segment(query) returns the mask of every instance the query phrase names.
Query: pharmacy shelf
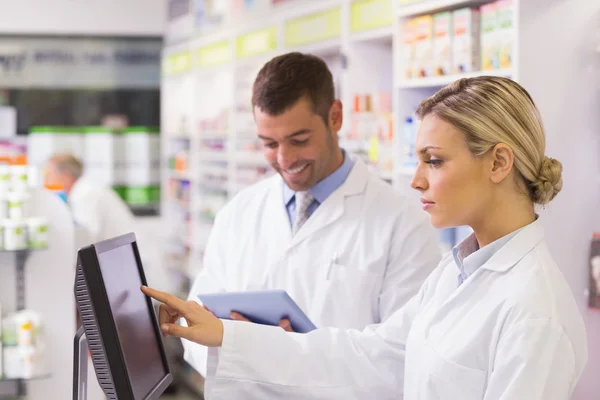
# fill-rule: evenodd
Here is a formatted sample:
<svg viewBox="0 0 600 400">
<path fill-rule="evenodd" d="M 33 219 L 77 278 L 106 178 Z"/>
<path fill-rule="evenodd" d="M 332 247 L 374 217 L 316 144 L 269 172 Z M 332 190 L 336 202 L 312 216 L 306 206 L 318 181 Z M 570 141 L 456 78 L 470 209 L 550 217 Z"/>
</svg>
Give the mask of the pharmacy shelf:
<svg viewBox="0 0 600 400">
<path fill-rule="evenodd" d="M 393 27 L 391 26 L 381 28 L 369 30 L 362 32 L 352 33 L 350 36 L 350 41 L 355 44 L 373 42 L 379 42 L 393 44 Z"/>
<path fill-rule="evenodd" d="M 391 171 L 384 170 L 379 172 L 379 176 L 384 180 L 389 181 L 393 181 L 394 175 L 392 171 Z"/>
<path fill-rule="evenodd" d="M 190 129 L 189 167 L 195 178 L 189 196 L 190 246 L 201 254 L 205 243 L 204 227 L 198 228 L 199 213 L 208 208 L 217 213 L 219 208 L 211 204 L 214 196 L 221 196 L 225 203 L 237 192 L 258 180 L 273 172 L 260 152 L 248 150 L 255 145 L 256 129 L 250 107 L 251 88 L 255 75 L 263 64 L 276 55 L 296 51 L 320 56 L 327 62 L 334 77 L 336 93 L 345 106 L 344 127 L 339 137 L 361 138 L 364 143 L 349 143 L 347 151 L 365 159 L 375 147 L 368 139 L 375 136 L 386 138 L 385 146 L 380 141 L 376 159 L 369 162 L 372 171 L 401 191 L 413 192 L 405 182 L 414 175 L 415 169 L 401 167 L 410 163 L 406 150 L 409 126 L 405 123 L 422 101 L 437 90 L 461 78 L 484 75 L 505 76 L 515 79 L 522 72 L 518 56 L 524 23 L 521 19 L 521 0 L 514 0 L 513 24 L 515 31 L 513 69 L 475 72 L 446 76 L 407 80 L 402 76 L 408 51 L 403 28 L 407 18 L 491 3 L 494 0 L 424 0 L 401 6 L 400 0 L 370 0 L 363 3 L 356 0 L 321 0 L 317 1 L 291 1 L 288 7 L 274 7 L 257 18 L 241 19 L 239 23 L 218 28 L 199 37 L 195 35 L 177 45 L 167 45 L 163 53 L 166 63 L 173 67 L 163 81 L 170 94 L 165 98 L 168 126 L 180 126 L 174 122 L 185 120 L 184 129 Z M 219 117 L 224 109 L 228 111 L 227 118 L 214 125 L 205 123 Z M 331 19 L 330 10 L 339 9 L 339 24 Z M 201 262 L 194 253 L 189 253 L 190 264 Z M 380 10 L 391 5 L 389 13 Z M 296 26 L 288 30 L 290 21 Z M 176 133 L 184 130 L 164 130 Z"/>
<path fill-rule="evenodd" d="M 509 77 L 513 76 L 514 71 L 511 69 L 501 69 L 503 70 L 476 71 L 468 73 L 443 76 L 439 76 L 424 78 L 420 78 L 405 80 L 400 80 L 397 87 L 401 89 L 428 88 L 432 88 L 443 87 L 448 85 L 459 79 L 466 78 L 470 78 L 480 76 L 492 76 Z"/>
<path fill-rule="evenodd" d="M 342 42 L 341 38 L 335 38 L 324 41 L 312 43 L 297 47 L 288 48 L 286 51 L 296 51 L 304 53 L 310 53 L 316 55 L 320 57 L 325 57 L 338 54 L 341 54 L 342 48 Z"/>
<path fill-rule="evenodd" d="M 229 139 L 229 133 L 225 132 L 208 131 L 204 131 L 206 132 L 202 132 L 199 136 L 200 141 L 220 141 Z"/>
<path fill-rule="evenodd" d="M 215 161 L 223 161 L 225 162 L 229 159 L 227 151 L 202 151 L 198 153 L 198 161 L 202 162 Z"/>
<path fill-rule="evenodd" d="M 413 177 L 416 171 L 416 167 L 400 167 L 397 172 L 398 172 L 398 175 L 406 177 Z"/>
<path fill-rule="evenodd" d="M 411 17 L 426 14 L 431 14 L 458 8 L 462 7 L 477 6 L 490 2 L 490 0 L 424 0 L 413 4 L 405 5 L 398 7 L 397 12 L 397 16 L 401 18 Z"/>
<path fill-rule="evenodd" d="M 258 152 L 244 151 L 239 151 L 241 152 L 236 152 L 235 157 L 236 164 L 243 166 L 266 167 L 270 166 L 265 159 L 262 153 Z"/>
<path fill-rule="evenodd" d="M 25 394 L 26 390 L 25 384 L 28 382 L 46 379 L 49 379 L 53 376 L 50 374 L 43 375 L 27 378 L 4 378 L 0 379 L 0 399 L 9 398 L 17 398 L 22 396 Z"/>
<path fill-rule="evenodd" d="M 192 139 L 192 137 L 188 135 L 172 135 L 166 134 L 168 135 L 165 135 L 167 139 L 172 140 L 183 140 L 188 141 Z"/>
<path fill-rule="evenodd" d="M 169 171 L 167 175 L 169 179 L 181 180 L 186 181 L 190 181 L 192 180 L 191 173 L 188 171 L 171 171 L 173 170 Z"/>
</svg>

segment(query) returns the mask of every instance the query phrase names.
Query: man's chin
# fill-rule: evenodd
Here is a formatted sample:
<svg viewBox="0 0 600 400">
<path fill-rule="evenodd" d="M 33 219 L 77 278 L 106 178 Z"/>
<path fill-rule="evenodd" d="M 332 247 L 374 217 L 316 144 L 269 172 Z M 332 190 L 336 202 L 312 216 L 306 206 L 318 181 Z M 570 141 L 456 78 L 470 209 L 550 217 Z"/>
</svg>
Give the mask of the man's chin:
<svg viewBox="0 0 600 400">
<path fill-rule="evenodd" d="M 308 190 L 311 186 L 310 184 L 306 182 L 302 182 L 294 181 L 288 179 L 282 174 L 280 174 L 280 175 L 285 183 L 291 190 L 295 192 Z"/>
</svg>

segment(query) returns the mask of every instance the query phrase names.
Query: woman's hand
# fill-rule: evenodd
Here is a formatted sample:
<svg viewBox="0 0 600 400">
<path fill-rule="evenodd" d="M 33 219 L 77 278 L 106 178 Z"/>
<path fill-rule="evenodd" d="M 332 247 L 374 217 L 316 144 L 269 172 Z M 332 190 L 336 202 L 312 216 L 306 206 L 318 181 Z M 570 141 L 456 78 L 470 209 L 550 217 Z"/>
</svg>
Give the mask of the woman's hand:
<svg viewBox="0 0 600 400">
<path fill-rule="evenodd" d="M 162 303 L 159 308 L 159 323 L 162 331 L 165 336 L 173 336 L 186 339 L 205 346 L 212 347 L 220 347 L 223 339 L 223 325 L 220 319 L 216 317 L 202 306 L 194 301 L 184 301 L 170 294 L 146 287 L 142 285 L 141 289 L 143 293 Z M 182 326 L 176 323 L 179 318 L 184 318 L 188 326 Z"/>
</svg>

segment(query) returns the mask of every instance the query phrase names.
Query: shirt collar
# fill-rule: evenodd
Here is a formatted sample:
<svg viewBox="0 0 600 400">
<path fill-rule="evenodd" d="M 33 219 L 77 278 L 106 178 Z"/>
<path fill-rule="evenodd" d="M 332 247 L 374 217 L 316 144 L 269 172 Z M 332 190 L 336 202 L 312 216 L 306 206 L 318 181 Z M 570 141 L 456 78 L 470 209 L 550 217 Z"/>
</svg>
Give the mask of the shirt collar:
<svg viewBox="0 0 600 400">
<path fill-rule="evenodd" d="M 324 202 L 331 194 L 343 184 L 350 173 L 354 164 L 353 160 L 347 155 L 346 151 L 342 149 L 344 160 L 341 166 L 328 176 L 309 189 L 309 191 L 317 202 L 320 204 Z M 287 207 L 295 196 L 295 192 L 288 187 L 284 181 L 283 188 L 283 197 L 284 203 Z"/>
<path fill-rule="evenodd" d="M 473 233 L 460 243 L 452 249 L 454 259 L 463 279 L 466 279 L 492 258 L 496 252 L 497 252 L 524 228 L 521 228 L 512 232 L 481 248 L 480 248 L 474 233 Z"/>
</svg>

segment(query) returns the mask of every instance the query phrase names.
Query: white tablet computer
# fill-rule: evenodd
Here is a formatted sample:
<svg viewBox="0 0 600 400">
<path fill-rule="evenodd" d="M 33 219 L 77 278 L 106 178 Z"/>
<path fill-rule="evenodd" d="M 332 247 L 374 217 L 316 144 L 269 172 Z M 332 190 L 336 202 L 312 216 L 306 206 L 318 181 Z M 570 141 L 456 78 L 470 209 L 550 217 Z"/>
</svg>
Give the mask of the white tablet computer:
<svg viewBox="0 0 600 400">
<path fill-rule="evenodd" d="M 316 328 L 310 320 L 298 306 L 284 290 L 267 290 L 263 291 L 227 292 L 204 294 L 198 295 L 199 300 L 217 317 L 223 319 L 230 319 L 230 312 L 238 312 L 253 322 L 261 324 L 277 326 L 281 320 L 285 318 L 289 319 L 292 328 L 295 332 L 302 333 L 306 333 Z"/>
</svg>

